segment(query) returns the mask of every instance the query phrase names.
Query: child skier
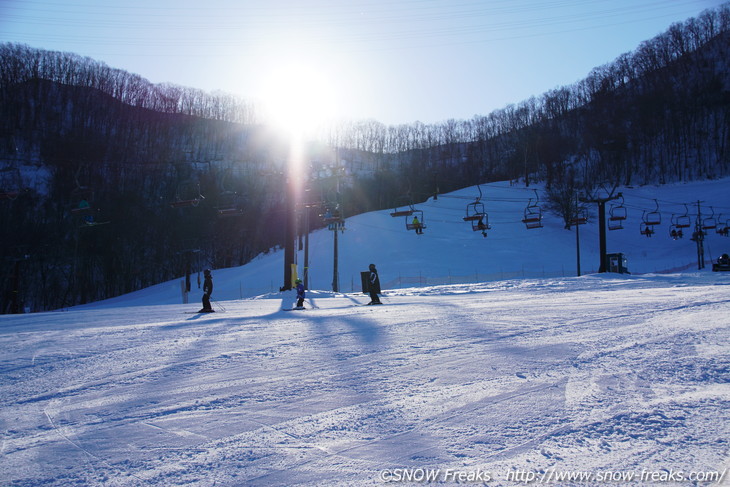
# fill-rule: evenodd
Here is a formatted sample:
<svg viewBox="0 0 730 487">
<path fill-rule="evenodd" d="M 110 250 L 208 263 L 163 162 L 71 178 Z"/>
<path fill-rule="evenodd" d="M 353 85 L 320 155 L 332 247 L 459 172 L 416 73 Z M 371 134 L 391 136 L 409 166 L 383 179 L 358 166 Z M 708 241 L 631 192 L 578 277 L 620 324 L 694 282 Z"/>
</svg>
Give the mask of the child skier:
<svg viewBox="0 0 730 487">
<path fill-rule="evenodd" d="M 296 309 L 304 309 L 305 290 L 301 279 L 296 279 L 295 282 L 297 294 L 297 300 Z"/>
</svg>

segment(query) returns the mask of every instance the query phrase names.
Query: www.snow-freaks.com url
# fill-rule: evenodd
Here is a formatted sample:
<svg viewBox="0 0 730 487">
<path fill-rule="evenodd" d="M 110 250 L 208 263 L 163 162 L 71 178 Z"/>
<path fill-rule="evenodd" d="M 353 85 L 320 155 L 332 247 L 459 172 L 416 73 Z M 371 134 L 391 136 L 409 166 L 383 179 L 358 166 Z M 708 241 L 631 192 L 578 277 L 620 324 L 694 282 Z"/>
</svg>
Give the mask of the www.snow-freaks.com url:
<svg viewBox="0 0 730 487">
<path fill-rule="evenodd" d="M 381 470 L 379 477 L 384 483 L 420 483 L 424 484 L 448 482 L 452 481 L 462 484 L 486 484 L 494 480 L 504 480 L 518 484 L 553 484 L 560 485 L 568 482 L 573 483 L 648 483 L 682 483 L 691 482 L 697 484 L 719 484 L 726 478 L 727 468 L 721 471 L 688 471 L 668 469 L 632 471 L 603 470 L 594 472 L 580 471 L 562 471 L 554 469 L 539 472 L 519 469 L 511 470 L 505 475 L 499 475 L 492 472 L 479 469 L 472 471 L 462 471 L 450 469 L 428 468 L 397 468 Z"/>
<path fill-rule="evenodd" d="M 542 472 L 535 472 L 527 470 L 514 470 L 507 473 L 506 480 L 518 483 L 552 483 L 559 484 L 563 482 L 593 482 L 597 483 L 606 482 L 650 482 L 665 483 L 680 482 L 713 483 L 719 483 L 723 481 L 727 472 L 727 468 L 721 471 L 688 471 L 668 469 L 654 471 L 650 470 L 634 471 L 620 471 L 610 470 L 593 472 L 561 471 L 552 469 Z"/>
</svg>

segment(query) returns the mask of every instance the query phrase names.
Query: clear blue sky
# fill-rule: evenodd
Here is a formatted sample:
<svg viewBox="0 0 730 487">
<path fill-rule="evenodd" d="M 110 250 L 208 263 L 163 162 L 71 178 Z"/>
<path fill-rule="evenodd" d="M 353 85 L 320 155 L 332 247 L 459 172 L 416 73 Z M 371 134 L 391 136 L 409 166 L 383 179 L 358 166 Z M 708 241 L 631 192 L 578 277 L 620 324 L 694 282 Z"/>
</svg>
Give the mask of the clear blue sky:
<svg viewBox="0 0 730 487">
<path fill-rule="evenodd" d="M 325 88 L 324 92 L 311 93 L 311 99 L 330 96 L 336 115 L 357 119 L 370 118 L 388 124 L 416 122 L 433 123 L 452 118 L 467 119 L 583 79 L 593 68 L 607 63 L 677 23 L 725 2 L 716 0 L 204 0 L 0 0 L 0 42 L 17 42 L 44 49 L 73 52 L 137 74 L 155 83 L 166 82 L 210 91 L 223 90 L 252 100 L 275 96 L 284 78 Z"/>
</svg>

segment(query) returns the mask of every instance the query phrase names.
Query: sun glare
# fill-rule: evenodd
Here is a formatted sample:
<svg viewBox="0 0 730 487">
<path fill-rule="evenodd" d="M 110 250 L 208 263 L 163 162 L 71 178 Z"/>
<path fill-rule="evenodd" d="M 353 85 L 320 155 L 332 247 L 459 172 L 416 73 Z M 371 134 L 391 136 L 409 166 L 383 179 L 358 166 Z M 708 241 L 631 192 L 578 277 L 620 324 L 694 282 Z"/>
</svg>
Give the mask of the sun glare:
<svg viewBox="0 0 730 487">
<path fill-rule="evenodd" d="M 291 63 L 279 66 L 266 77 L 262 89 L 262 100 L 266 121 L 295 136 L 304 136 L 313 132 L 324 123 L 334 118 L 336 113 L 337 104 L 335 90 L 333 84 L 323 71 L 314 68 L 311 64 L 299 63 Z"/>
</svg>

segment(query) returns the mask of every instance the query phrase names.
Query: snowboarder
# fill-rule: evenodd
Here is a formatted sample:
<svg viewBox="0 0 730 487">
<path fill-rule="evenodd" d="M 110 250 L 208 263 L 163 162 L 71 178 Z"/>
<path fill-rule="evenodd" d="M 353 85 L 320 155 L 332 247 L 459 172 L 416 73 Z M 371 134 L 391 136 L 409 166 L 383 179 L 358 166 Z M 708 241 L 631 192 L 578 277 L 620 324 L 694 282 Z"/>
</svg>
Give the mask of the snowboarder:
<svg viewBox="0 0 730 487">
<path fill-rule="evenodd" d="M 213 285 L 211 272 L 209 269 L 205 269 L 204 273 L 203 292 L 204 293 L 202 299 L 203 308 L 198 312 L 214 312 L 211 306 L 210 299 L 213 289 Z"/>
<path fill-rule="evenodd" d="M 297 278 L 295 282 L 297 294 L 297 298 L 296 309 L 304 309 L 305 289 L 301 279 Z"/>
<path fill-rule="evenodd" d="M 379 279 L 375 264 L 370 264 L 369 267 L 370 272 L 368 289 L 370 294 L 371 300 L 368 305 L 382 304 L 378 296 L 381 292 Z"/>
</svg>

